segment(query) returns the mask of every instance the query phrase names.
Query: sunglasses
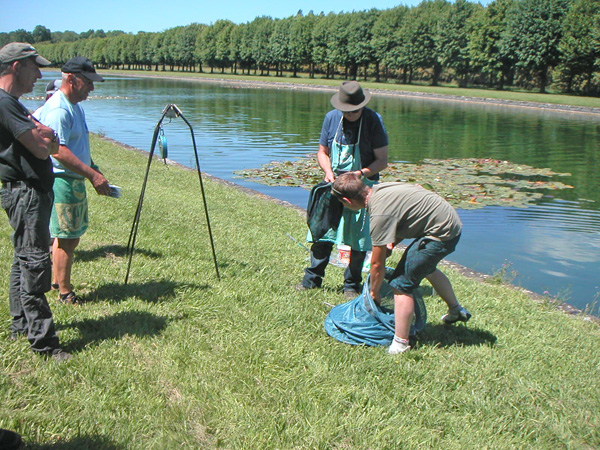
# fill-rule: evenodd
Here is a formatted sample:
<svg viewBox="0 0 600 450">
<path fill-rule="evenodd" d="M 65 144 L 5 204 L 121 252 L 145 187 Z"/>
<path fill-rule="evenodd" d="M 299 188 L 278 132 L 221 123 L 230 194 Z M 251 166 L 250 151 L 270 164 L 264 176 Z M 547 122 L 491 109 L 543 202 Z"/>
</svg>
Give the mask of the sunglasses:
<svg viewBox="0 0 600 450">
<path fill-rule="evenodd" d="M 362 108 L 359 108 L 359 109 L 351 111 L 345 111 L 344 114 L 356 114 L 360 112 L 361 110 L 362 112 Z"/>
</svg>

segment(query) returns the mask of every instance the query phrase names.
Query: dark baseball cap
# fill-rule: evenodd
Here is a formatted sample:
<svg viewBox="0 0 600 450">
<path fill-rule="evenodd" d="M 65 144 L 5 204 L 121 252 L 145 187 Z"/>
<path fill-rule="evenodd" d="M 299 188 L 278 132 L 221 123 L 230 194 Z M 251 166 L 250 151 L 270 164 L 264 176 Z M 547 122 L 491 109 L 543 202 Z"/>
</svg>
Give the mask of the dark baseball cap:
<svg viewBox="0 0 600 450">
<path fill-rule="evenodd" d="M 62 80 L 58 79 L 49 82 L 46 87 L 46 94 L 50 94 L 55 92 L 59 89 L 60 89 L 62 82 Z"/>
<path fill-rule="evenodd" d="M 79 73 L 83 75 L 87 78 L 92 81 L 98 81 L 103 82 L 104 78 L 97 74 L 95 69 L 92 63 L 88 58 L 78 56 L 71 59 L 65 63 L 61 69 L 63 73 Z"/>
<path fill-rule="evenodd" d="M 30 57 L 35 57 L 35 61 L 38 66 L 49 66 L 51 62 L 40 56 L 35 48 L 31 44 L 18 42 L 14 42 L 7 44 L 0 49 L 0 63 L 8 63 L 23 59 Z"/>
</svg>

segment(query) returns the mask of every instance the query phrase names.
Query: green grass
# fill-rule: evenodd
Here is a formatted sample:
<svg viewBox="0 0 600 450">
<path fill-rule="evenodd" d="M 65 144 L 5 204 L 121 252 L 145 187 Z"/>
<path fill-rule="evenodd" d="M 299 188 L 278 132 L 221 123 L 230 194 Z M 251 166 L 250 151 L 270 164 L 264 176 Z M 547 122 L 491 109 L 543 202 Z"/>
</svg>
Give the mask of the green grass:
<svg viewBox="0 0 600 450">
<path fill-rule="evenodd" d="M 52 292 L 49 297 L 62 343 L 76 357 L 64 364 L 42 360 L 28 350 L 27 340 L 9 341 L 8 301 L 1 302 L 0 355 L 0 427 L 18 430 L 32 449 L 374 449 L 591 449 L 600 447 L 600 329 L 598 325 L 531 301 L 526 295 L 501 284 L 483 284 L 445 268 L 462 303 L 475 315 L 467 326 L 445 327 L 438 321 L 444 310 L 440 298 L 426 296 L 430 320 L 417 350 L 391 358 L 384 348 L 352 347 L 333 340 L 322 330 L 329 303 L 343 303 L 341 269 L 330 267 L 322 291 L 295 292 L 308 255 L 286 236 L 287 231 L 300 240 L 307 229 L 302 215 L 295 210 L 207 179 L 205 185 L 221 277 L 216 279 L 196 172 L 153 162 L 129 282 L 123 285 L 127 263 L 125 249 L 147 161 L 147 157 L 92 137 L 93 155 L 111 182 L 123 187 L 124 195 L 119 200 L 96 196 L 88 186 L 92 224 L 76 253 L 73 277 L 76 289 L 90 301 L 82 306 L 59 305 Z M 6 300 L 8 272 L 12 251 L 7 220 L 0 223 L 1 293 Z"/>
<path fill-rule="evenodd" d="M 516 101 L 553 104 L 582 107 L 600 108 L 600 98 L 570 95 L 557 93 L 539 93 L 520 90 L 504 90 L 500 91 L 492 89 L 470 88 L 460 88 L 455 85 L 432 86 L 420 84 L 399 84 L 395 82 L 383 82 L 363 81 L 361 78 L 360 82 L 363 87 L 374 90 L 386 90 L 445 95 L 461 97 L 487 98 L 503 101 Z M 301 84 L 312 85 L 321 85 L 338 87 L 343 78 L 329 79 L 318 77 L 311 79 L 305 73 L 295 78 L 288 74 L 284 77 L 232 74 L 227 71 L 223 74 L 218 71 L 211 73 L 207 71 L 200 73 L 195 72 L 123 70 L 111 70 L 106 73 L 114 73 L 124 75 L 169 77 L 176 77 L 186 79 L 221 79 L 233 81 L 240 81 Z"/>
</svg>

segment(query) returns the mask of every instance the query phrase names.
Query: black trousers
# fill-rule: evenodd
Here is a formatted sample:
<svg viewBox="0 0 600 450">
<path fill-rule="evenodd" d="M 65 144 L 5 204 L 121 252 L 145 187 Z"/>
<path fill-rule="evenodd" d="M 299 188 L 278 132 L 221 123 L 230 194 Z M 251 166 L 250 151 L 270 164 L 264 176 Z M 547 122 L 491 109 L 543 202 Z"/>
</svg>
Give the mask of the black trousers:
<svg viewBox="0 0 600 450">
<path fill-rule="evenodd" d="M 50 307 L 44 294 L 50 290 L 52 268 L 49 249 L 50 243 L 49 224 L 53 200 L 53 193 L 40 191 L 29 186 L 23 181 L 4 183 L 0 193 L 2 206 L 8 216 L 9 222 L 14 231 L 11 236 L 14 252 L 10 275 L 9 290 L 10 313 L 12 317 L 11 330 L 13 335 L 26 334 L 34 352 L 45 353 L 60 347 Z"/>
<path fill-rule="evenodd" d="M 333 248 L 333 243 L 325 241 L 318 241 L 312 244 L 310 255 L 311 260 L 310 267 L 306 268 L 302 283 L 306 288 L 316 288 L 321 287 L 326 268 Z M 362 273 L 362 269 L 367 252 L 359 251 L 352 249 L 349 264 L 344 273 L 344 290 L 350 290 L 361 291 Z"/>
</svg>

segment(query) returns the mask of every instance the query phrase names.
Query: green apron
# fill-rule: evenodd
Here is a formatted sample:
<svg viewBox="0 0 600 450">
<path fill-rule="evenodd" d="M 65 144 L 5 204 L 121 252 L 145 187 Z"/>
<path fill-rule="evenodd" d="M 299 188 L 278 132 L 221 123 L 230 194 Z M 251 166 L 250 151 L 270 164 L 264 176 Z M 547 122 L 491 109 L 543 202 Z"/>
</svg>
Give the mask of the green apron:
<svg viewBox="0 0 600 450">
<path fill-rule="evenodd" d="M 369 231 L 369 219 L 365 208 L 355 212 L 345 207 L 337 230 L 330 229 L 320 241 L 327 241 L 339 245 L 349 245 L 353 250 L 364 251 L 371 251 L 371 241 Z M 338 142 L 338 132 L 342 127 L 343 115 L 333 140 L 330 155 L 332 169 L 336 176 L 343 172 L 356 171 L 362 169 L 359 145 L 362 126 L 362 116 L 360 120 L 358 135 L 356 143 L 349 145 Z M 370 186 L 374 184 L 374 182 L 365 178 L 363 181 Z M 312 237 L 309 230 L 307 238 L 307 242 L 313 242 Z"/>
</svg>

